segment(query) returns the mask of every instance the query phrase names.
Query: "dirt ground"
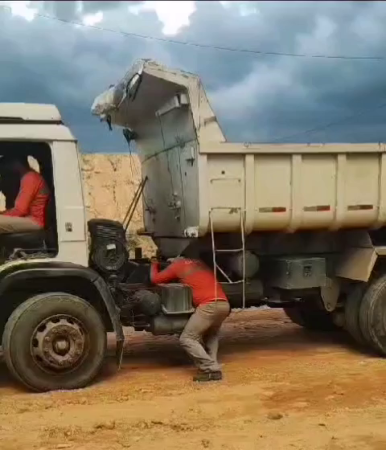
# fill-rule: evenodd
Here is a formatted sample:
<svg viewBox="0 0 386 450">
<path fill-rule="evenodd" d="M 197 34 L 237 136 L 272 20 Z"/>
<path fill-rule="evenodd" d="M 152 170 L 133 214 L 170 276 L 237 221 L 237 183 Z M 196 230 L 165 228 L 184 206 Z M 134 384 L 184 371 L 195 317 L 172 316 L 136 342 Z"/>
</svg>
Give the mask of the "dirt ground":
<svg viewBox="0 0 386 450">
<path fill-rule="evenodd" d="M 221 384 L 195 385 L 190 380 L 194 372 L 174 337 L 153 337 L 141 333 L 128 335 L 124 365 L 120 372 L 114 373 L 112 360 L 108 358 L 102 377 L 92 386 L 82 391 L 32 394 L 24 392 L 12 382 L 3 366 L 0 372 L 0 448 L 6 450 L 32 449 L 111 450 L 129 448 L 139 450 L 197 450 L 201 449 L 226 450 L 279 450 L 283 449 L 326 450 L 386 450 L 386 365 L 384 360 L 361 353 L 350 345 L 344 335 L 308 334 L 288 320 L 281 311 L 268 310 L 233 314 L 228 320 L 223 332 L 221 359 L 224 364 L 225 379 Z"/>
</svg>

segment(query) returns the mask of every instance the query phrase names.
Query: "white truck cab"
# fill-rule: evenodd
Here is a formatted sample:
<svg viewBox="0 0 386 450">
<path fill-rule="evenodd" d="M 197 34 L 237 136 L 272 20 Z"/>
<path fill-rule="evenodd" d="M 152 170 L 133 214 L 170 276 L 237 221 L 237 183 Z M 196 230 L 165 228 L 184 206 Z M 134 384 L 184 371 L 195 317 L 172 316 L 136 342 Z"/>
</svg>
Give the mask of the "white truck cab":
<svg viewBox="0 0 386 450">
<path fill-rule="evenodd" d="M 12 375 L 26 387 L 36 391 L 79 388 L 88 384 L 98 373 L 104 358 L 106 346 L 106 331 L 114 331 L 117 338 L 117 360 L 120 365 L 124 338 L 118 311 L 111 293 L 103 279 L 89 267 L 88 236 L 80 160 L 76 138 L 64 124 L 58 110 L 54 105 L 0 103 L 0 158 L 12 152 L 26 155 L 34 160 L 33 168 L 41 173 L 49 187 L 51 198 L 46 211 L 46 225 L 43 231 L 4 234 L 0 235 L 0 337 L 5 361 Z"/>
<path fill-rule="evenodd" d="M 85 266 L 88 266 L 88 253 L 86 221 L 80 161 L 77 142 L 70 129 L 63 124 L 59 110 L 53 105 L 14 103 L 1 103 L 0 108 L 0 158 L 10 152 L 21 152 L 26 153 L 37 161 L 37 170 L 43 174 L 50 188 L 52 199 L 52 213 L 48 220 L 52 222 L 48 224 L 51 231 L 51 247 L 50 258 L 56 261 L 71 262 Z"/>
</svg>

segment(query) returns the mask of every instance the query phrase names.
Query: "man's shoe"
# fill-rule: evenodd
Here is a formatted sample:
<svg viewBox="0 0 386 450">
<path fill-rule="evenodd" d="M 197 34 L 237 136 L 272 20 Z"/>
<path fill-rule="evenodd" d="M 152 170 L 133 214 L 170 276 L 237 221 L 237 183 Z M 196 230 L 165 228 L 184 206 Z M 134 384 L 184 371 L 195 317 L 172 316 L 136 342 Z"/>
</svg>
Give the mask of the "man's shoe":
<svg viewBox="0 0 386 450">
<path fill-rule="evenodd" d="M 222 380 L 222 372 L 220 371 L 216 371 L 214 372 L 199 372 L 193 379 L 194 382 L 203 382 L 218 381 Z"/>
</svg>

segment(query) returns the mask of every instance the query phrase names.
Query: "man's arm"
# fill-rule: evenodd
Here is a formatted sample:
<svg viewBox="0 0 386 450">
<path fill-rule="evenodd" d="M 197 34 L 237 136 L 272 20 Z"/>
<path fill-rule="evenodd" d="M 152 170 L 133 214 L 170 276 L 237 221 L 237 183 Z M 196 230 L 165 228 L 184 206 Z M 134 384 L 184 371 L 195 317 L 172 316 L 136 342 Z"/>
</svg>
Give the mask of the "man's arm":
<svg viewBox="0 0 386 450">
<path fill-rule="evenodd" d="M 150 279 L 153 284 L 160 284 L 169 282 L 178 279 L 178 275 L 179 271 L 182 261 L 176 261 L 171 264 L 165 269 L 159 272 L 159 262 L 151 262 L 151 268 Z"/>
<path fill-rule="evenodd" d="M 13 208 L 4 212 L 5 215 L 9 216 L 24 217 L 29 213 L 30 205 L 36 193 L 38 187 L 36 182 L 34 178 L 30 177 L 26 174 L 22 179 L 20 185 L 20 189 L 16 199 L 15 204 Z"/>
</svg>

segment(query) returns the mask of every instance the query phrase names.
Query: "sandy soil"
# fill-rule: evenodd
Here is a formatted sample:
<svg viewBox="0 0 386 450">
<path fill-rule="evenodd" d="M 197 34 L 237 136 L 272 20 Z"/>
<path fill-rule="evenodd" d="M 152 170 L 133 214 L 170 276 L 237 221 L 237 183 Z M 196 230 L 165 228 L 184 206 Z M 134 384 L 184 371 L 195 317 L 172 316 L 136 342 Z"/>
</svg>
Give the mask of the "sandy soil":
<svg viewBox="0 0 386 450">
<path fill-rule="evenodd" d="M 114 373 L 111 360 L 107 360 L 103 376 L 92 387 L 76 392 L 60 392 L 45 394 L 29 394 L 22 391 L 11 381 L 5 370 L 0 370 L 0 448 L 5 450 L 40 449 L 112 450 L 129 448 L 139 450 L 260 449 L 345 450 L 386 450 L 385 404 L 386 382 L 386 366 L 383 360 L 360 353 L 350 346 L 343 335 L 306 334 L 302 329 L 290 323 L 280 311 L 258 311 L 250 313 L 235 313 L 228 320 L 223 332 L 222 357 L 226 379 L 222 383 L 198 386 L 191 382 L 193 370 L 180 349 L 175 338 L 167 337 L 156 338 L 142 334 L 129 335 L 124 365 L 120 373 Z"/>
</svg>

